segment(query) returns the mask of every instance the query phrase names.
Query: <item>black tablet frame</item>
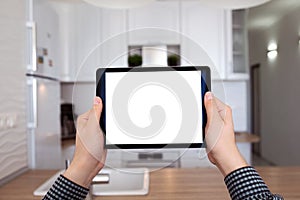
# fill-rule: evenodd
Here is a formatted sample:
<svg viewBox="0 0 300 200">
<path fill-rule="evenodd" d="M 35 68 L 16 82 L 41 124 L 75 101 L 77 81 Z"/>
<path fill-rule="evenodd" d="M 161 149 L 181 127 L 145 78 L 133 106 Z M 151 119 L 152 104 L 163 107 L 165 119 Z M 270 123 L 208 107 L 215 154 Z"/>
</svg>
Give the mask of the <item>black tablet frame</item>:
<svg viewBox="0 0 300 200">
<path fill-rule="evenodd" d="M 146 67 L 124 68 L 99 68 L 96 73 L 96 96 L 99 96 L 102 100 L 103 104 L 103 108 L 99 124 L 105 135 L 106 135 L 106 112 L 105 85 L 105 81 L 106 75 L 105 77 L 106 72 L 141 72 L 174 71 L 201 71 L 201 78 L 202 112 L 202 126 L 203 140 L 205 137 L 205 128 L 207 121 L 207 117 L 206 110 L 204 104 L 204 97 L 205 93 L 211 90 L 211 81 L 210 68 L 207 66 L 182 66 L 178 67 Z M 204 143 L 193 143 L 189 144 L 185 143 L 181 144 L 180 143 L 172 144 L 111 144 L 107 145 L 105 141 L 105 145 L 107 149 L 150 149 L 173 148 L 199 148 L 204 147 Z"/>
</svg>

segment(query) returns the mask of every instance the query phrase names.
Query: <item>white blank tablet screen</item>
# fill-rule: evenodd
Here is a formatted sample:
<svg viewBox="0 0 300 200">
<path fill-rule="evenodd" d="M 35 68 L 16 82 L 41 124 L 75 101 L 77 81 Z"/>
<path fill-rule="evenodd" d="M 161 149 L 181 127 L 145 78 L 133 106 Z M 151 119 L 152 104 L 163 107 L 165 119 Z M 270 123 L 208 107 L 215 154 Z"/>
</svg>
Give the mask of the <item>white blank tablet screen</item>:
<svg viewBox="0 0 300 200">
<path fill-rule="evenodd" d="M 193 143 L 203 143 L 202 122 L 201 76 L 201 71 L 161 71 L 155 72 L 106 72 L 105 84 L 106 86 L 105 92 L 106 104 L 106 144 L 177 144 L 184 143 L 188 144 Z M 146 136 L 138 132 L 131 132 L 121 127 L 116 116 L 120 114 L 118 110 L 114 110 L 113 100 L 114 93 L 121 80 L 123 80 L 122 86 L 126 87 L 126 81 L 124 84 L 124 77 L 130 75 L 129 81 L 133 81 L 135 79 L 141 79 L 145 80 L 145 83 L 137 85 L 133 88 L 128 88 L 130 91 L 130 98 L 126 99 L 121 98 L 114 102 L 126 102 L 128 115 L 132 123 L 137 127 L 144 128 L 150 125 L 154 119 L 151 118 L 151 108 L 158 106 L 163 109 L 165 115 L 165 119 L 163 124 L 158 131 L 146 135 Z M 180 129 L 182 125 L 182 113 L 184 108 L 181 103 L 181 98 L 194 98 L 198 104 L 194 105 L 189 105 L 198 111 L 197 126 L 194 130 L 194 133 L 187 134 L 186 132 L 180 133 Z M 176 91 L 172 90 L 166 83 L 168 78 L 174 77 L 175 73 L 176 73 L 182 77 L 190 87 L 193 95 L 188 94 L 183 97 L 178 95 Z M 152 81 L 148 81 L 153 78 L 154 81 L 158 74 L 158 73 L 163 74 L 164 79 L 160 82 Z M 172 81 L 180 88 L 181 81 Z"/>
</svg>

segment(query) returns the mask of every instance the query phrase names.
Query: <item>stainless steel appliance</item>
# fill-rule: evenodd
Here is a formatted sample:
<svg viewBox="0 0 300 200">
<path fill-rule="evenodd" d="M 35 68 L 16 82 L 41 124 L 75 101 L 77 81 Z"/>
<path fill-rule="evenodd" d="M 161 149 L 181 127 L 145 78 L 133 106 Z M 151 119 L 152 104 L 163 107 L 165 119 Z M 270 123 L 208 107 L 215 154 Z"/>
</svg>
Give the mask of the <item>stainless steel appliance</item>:
<svg viewBox="0 0 300 200">
<path fill-rule="evenodd" d="M 27 79 L 27 89 L 28 109 L 27 113 L 28 131 L 28 163 L 30 168 L 41 169 L 57 169 L 62 168 L 63 164 L 61 157 L 60 122 L 60 83 L 58 79 L 59 73 L 57 64 L 59 59 L 57 51 L 57 31 L 58 21 L 55 12 L 49 7 L 44 6 L 43 1 L 28 0 L 28 14 L 27 31 L 28 39 L 27 48 L 28 56 L 27 71 L 26 75 Z"/>
</svg>

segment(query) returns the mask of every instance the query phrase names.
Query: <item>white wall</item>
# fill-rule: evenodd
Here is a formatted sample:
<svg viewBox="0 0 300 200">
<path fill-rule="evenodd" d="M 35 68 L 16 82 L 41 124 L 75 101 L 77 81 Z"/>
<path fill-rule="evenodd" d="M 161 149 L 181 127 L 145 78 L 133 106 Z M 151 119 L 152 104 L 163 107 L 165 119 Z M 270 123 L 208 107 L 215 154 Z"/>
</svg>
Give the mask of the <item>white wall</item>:
<svg viewBox="0 0 300 200">
<path fill-rule="evenodd" d="M 261 134 L 262 156 L 273 163 L 280 165 L 300 165 L 300 158 L 299 154 L 300 150 L 300 128 L 299 124 L 300 120 L 299 112 L 300 92 L 300 47 L 299 43 L 300 25 L 300 10 L 297 10 L 282 18 L 282 19 L 265 30 L 259 31 L 250 31 L 249 36 L 250 60 L 251 65 L 257 63 L 261 64 L 260 74 L 261 84 Z M 268 59 L 266 54 L 268 45 L 272 41 L 278 42 L 278 57 L 272 61 Z"/>
<path fill-rule="evenodd" d="M 1 26 L 0 36 L 0 115 L 0 182 L 9 175 L 13 174 L 23 168 L 27 167 L 27 148 L 26 125 L 26 119 L 25 112 L 26 100 L 25 59 L 25 53 L 26 29 L 25 25 L 26 9 L 26 1 L 22 0 L 10 0 L 8 1 L 0 1 L 0 28 Z"/>
</svg>

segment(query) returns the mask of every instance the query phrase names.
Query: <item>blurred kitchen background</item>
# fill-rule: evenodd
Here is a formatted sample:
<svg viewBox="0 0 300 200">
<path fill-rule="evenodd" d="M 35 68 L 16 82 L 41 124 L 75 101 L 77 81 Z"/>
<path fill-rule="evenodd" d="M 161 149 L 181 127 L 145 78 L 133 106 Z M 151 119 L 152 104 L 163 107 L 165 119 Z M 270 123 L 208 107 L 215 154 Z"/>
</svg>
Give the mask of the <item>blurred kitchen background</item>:
<svg viewBox="0 0 300 200">
<path fill-rule="evenodd" d="M 300 133 L 299 128 L 300 76 L 300 0 L 274 0 L 251 8 L 247 5 L 242 5 L 232 8 L 227 8 L 198 0 L 162 0 L 150 1 L 144 5 L 132 8 L 130 4 L 118 5 L 109 4 L 99 8 L 80 0 L 8 0 L 0 2 L 0 22 L 1 26 L 0 67 L 0 184 L 29 169 L 63 169 L 65 159 L 72 159 L 76 132 L 75 127 L 76 117 L 90 109 L 95 92 L 95 72 L 97 68 L 105 66 L 122 67 L 146 65 L 163 59 L 161 65 L 208 65 L 212 67 L 213 84 L 212 91 L 219 97 L 232 107 L 238 147 L 248 162 L 256 166 L 261 165 L 300 165 L 299 149 Z M 200 159 L 204 149 L 187 150 L 178 160 L 181 150 L 167 150 L 155 155 L 144 152 L 133 154 L 112 150 L 108 152 L 107 165 L 114 167 L 158 167 L 163 166 L 189 168 L 211 166 L 206 157 Z M 168 52 L 164 55 L 151 51 L 149 47 L 165 48 Z M 93 53 L 88 61 L 84 62 L 87 55 L 99 44 L 105 43 Z M 201 50 L 205 51 L 210 59 Z"/>
</svg>

